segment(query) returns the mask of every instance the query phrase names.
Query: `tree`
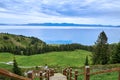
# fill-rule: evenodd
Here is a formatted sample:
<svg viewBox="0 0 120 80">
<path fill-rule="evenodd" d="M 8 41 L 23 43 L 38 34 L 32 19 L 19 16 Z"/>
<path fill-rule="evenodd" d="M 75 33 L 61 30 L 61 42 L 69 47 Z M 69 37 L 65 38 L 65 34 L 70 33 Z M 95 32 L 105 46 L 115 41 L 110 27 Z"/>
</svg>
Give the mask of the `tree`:
<svg viewBox="0 0 120 80">
<path fill-rule="evenodd" d="M 112 56 L 112 63 L 120 63 L 120 41 L 115 48 L 115 49 Z"/>
<path fill-rule="evenodd" d="M 88 56 L 86 56 L 85 65 L 86 66 L 90 65 L 89 64 L 88 60 Z"/>
<path fill-rule="evenodd" d="M 13 71 L 15 74 L 22 75 L 21 70 L 18 66 L 18 65 L 14 56 L 13 63 Z"/>
<path fill-rule="evenodd" d="M 98 38 L 95 44 L 93 52 L 92 57 L 93 64 L 107 64 L 109 61 L 109 49 L 107 41 L 108 39 L 104 31 L 102 31 L 98 37 Z"/>
</svg>

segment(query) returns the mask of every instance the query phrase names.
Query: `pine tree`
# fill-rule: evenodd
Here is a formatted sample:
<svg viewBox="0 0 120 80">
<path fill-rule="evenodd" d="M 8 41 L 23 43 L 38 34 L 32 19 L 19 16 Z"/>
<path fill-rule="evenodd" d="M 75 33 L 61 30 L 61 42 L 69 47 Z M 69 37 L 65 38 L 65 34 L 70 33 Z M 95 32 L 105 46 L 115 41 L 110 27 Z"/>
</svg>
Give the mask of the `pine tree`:
<svg viewBox="0 0 120 80">
<path fill-rule="evenodd" d="M 16 74 L 21 75 L 21 69 L 19 68 L 15 58 L 14 56 L 13 65 L 13 72 Z"/>
<path fill-rule="evenodd" d="M 88 56 L 86 56 L 85 65 L 86 66 L 90 65 L 89 64 L 88 60 Z"/>
<path fill-rule="evenodd" d="M 112 63 L 120 63 L 120 41 L 115 48 L 115 49 L 112 56 Z"/>
<path fill-rule="evenodd" d="M 104 31 L 102 31 L 98 37 L 98 38 L 95 44 L 92 57 L 93 64 L 107 64 L 109 60 L 109 50 L 107 41 L 108 39 Z"/>
</svg>

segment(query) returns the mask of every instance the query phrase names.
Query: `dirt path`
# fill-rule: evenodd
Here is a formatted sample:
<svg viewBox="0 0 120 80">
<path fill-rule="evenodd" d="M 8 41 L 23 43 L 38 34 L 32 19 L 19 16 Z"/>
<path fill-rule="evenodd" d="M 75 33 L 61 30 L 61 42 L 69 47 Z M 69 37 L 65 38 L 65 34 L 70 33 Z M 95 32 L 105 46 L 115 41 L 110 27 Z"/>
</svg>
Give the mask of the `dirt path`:
<svg viewBox="0 0 120 80">
<path fill-rule="evenodd" d="M 64 74 L 59 73 L 55 73 L 54 76 L 50 77 L 50 80 L 67 80 L 66 76 L 62 75 Z"/>
</svg>

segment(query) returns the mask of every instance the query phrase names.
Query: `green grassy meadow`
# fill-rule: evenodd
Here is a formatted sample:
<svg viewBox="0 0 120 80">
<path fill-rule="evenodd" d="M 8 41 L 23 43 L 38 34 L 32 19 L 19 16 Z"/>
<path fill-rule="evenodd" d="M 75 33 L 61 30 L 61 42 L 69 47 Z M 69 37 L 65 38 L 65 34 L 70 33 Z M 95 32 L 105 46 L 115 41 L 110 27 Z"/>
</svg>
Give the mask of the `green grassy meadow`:
<svg viewBox="0 0 120 80">
<path fill-rule="evenodd" d="M 83 50 L 77 50 L 73 51 L 68 51 L 56 52 L 52 52 L 41 54 L 33 55 L 29 56 L 25 56 L 15 55 L 8 53 L 0 53 L 0 62 L 7 62 L 12 61 L 14 56 L 16 57 L 16 60 L 20 67 L 21 66 L 45 66 L 43 65 L 48 64 L 48 66 L 61 66 L 65 67 L 69 66 L 76 67 L 82 66 L 84 65 L 86 56 L 89 56 L 89 60 L 90 58 L 91 52 L 90 52 Z"/>
<path fill-rule="evenodd" d="M 77 50 L 73 51 L 68 51 L 56 52 L 52 52 L 41 54 L 33 55 L 29 56 L 19 55 L 14 55 L 10 53 L 0 53 L 0 68 L 4 68 L 10 70 L 13 68 L 11 67 L 13 66 L 4 64 L 1 62 L 8 62 L 13 60 L 14 56 L 16 57 L 16 60 L 19 66 L 31 67 L 36 66 L 45 66 L 43 65 L 48 64 L 48 66 L 61 67 L 65 68 L 66 67 L 70 66 L 71 67 L 78 67 L 77 70 L 79 70 L 79 74 L 80 73 L 84 72 L 84 68 L 79 68 L 82 66 L 84 66 L 86 56 L 90 57 L 89 58 L 89 62 L 92 62 L 90 61 L 91 59 L 91 52 L 90 52 L 83 50 Z M 111 72 L 113 73 L 108 73 L 95 75 L 91 75 L 90 80 L 117 80 L 118 78 L 118 72 Z M 116 64 L 112 65 L 113 64 L 109 65 L 92 65 L 90 66 L 91 70 L 89 71 L 93 72 L 100 71 L 106 69 L 110 69 L 114 67 L 120 67 L 120 64 Z M 78 80 L 84 80 L 84 75 L 80 75 L 79 77 L 78 75 Z"/>
</svg>

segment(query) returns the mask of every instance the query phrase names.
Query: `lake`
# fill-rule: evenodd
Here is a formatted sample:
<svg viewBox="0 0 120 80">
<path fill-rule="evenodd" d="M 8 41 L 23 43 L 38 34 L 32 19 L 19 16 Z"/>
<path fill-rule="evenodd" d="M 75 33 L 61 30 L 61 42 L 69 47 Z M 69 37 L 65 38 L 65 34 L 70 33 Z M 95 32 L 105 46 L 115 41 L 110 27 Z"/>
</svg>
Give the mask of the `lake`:
<svg viewBox="0 0 120 80">
<path fill-rule="evenodd" d="M 120 28 L 118 27 L 119 28 L 113 27 L 88 27 L 90 26 L 86 27 L 83 27 L 79 26 L 81 27 L 76 26 L 78 27 L 72 26 L 0 26 L 0 32 L 3 33 L 9 33 L 19 35 L 29 36 L 33 36 L 38 38 L 44 41 L 49 44 L 63 44 L 78 43 L 86 45 L 93 45 L 96 41 L 100 32 L 104 31 L 106 34 L 108 38 L 108 43 L 115 43 L 120 41 Z"/>
</svg>

